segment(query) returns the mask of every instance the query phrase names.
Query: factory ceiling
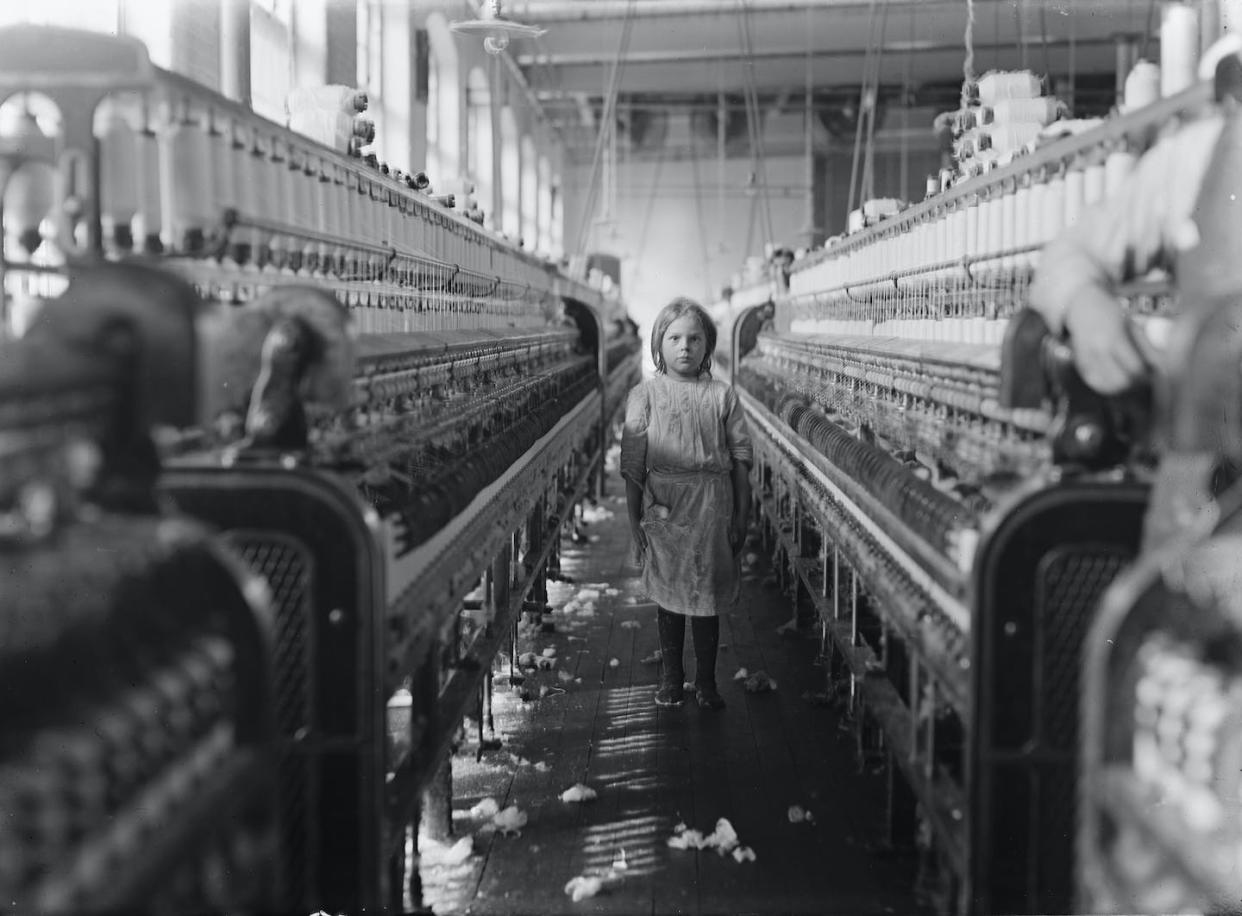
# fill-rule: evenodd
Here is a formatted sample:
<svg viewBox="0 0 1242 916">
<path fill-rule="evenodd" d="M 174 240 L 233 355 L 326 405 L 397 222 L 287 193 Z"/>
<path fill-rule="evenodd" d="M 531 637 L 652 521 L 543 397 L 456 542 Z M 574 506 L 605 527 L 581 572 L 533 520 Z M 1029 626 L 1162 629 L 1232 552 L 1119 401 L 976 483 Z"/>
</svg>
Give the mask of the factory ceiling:
<svg viewBox="0 0 1242 916">
<path fill-rule="evenodd" d="M 1128 43 L 1128 54 L 1157 54 L 1156 38 L 1146 47 L 1143 38 L 1153 31 L 1153 3 L 1134 0 L 881 0 L 505 0 L 503 17 L 546 28 L 542 38 L 514 42 L 507 51 L 545 112 L 568 137 L 592 128 L 614 86 L 618 111 L 745 108 L 748 98 L 765 112 L 803 109 L 808 92 L 821 121 L 851 113 L 865 81 L 887 105 L 954 107 L 963 77 L 969 16 L 974 70 L 1028 68 L 1051 77 L 1058 94 L 1074 98 L 1083 113 L 1099 113 L 1113 103 L 1120 41 Z"/>
</svg>

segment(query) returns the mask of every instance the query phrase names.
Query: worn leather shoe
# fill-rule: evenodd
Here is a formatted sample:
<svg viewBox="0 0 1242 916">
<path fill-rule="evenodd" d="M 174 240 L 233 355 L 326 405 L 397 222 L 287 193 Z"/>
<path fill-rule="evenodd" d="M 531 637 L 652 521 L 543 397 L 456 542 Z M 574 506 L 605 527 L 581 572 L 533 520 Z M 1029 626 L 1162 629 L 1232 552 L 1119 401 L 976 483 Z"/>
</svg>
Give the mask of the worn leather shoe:
<svg viewBox="0 0 1242 916">
<path fill-rule="evenodd" d="M 699 686 L 696 689 L 698 705 L 703 708 L 718 710 L 725 708 L 726 704 L 723 698 L 714 686 L 709 687 Z"/>
<path fill-rule="evenodd" d="M 681 705 L 684 699 L 684 689 L 680 686 L 665 685 L 660 687 L 656 692 L 654 696 L 654 701 L 657 706 L 664 707 L 675 707 Z"/>
</svg>

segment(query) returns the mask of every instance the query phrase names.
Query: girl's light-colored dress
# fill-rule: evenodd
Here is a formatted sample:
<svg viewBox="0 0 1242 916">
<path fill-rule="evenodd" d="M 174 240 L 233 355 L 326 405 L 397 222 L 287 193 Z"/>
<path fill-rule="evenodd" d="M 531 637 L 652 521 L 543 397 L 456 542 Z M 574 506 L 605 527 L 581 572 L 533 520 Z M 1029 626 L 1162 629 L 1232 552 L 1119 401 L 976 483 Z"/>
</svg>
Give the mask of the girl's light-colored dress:
<svg viewBox="0 0 1242 916">
<path fill-rule="evenodd" d="M 649 598 L 667 610 L 690 616 L 712 616 L 736 602 L 739 586 L 739 563 L 728 541 L 733 505 L 731 470 L 737 460 L 753 465 L 753 450 L 742 409 L 734 390 L 723 382 L 702 378 L 690 382 L 661 374 L 640 383 L 628 395 L 620 462 L 622 476 L 644 487 L 642 527 L 649 543 L 641 558 L 642 584 Z"/>
</svg>

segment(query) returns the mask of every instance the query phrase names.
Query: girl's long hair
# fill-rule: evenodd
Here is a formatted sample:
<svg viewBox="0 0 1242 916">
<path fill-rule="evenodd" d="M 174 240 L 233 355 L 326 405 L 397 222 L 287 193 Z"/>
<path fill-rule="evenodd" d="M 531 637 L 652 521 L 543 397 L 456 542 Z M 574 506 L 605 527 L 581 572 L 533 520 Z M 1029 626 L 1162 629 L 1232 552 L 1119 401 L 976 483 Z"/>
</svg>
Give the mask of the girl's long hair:
<svg viewBox="0 0 1242 916">
<path fill-rule="evenodd" d="M 694 315 L 702 327 L 706 342 L 706 352 L 698 374 L 709 377 L 717 341 L 717 329 L 710 316 L 703 307 L 693 300 L 685 297 L 677 297 L 662 309 L 654 323 L 650 345 L 654 365 L 658 373 L 665 374 L 667 370 L 662 353 L 662 340 L 669 326 L 677 319 L 688 314 Z"/>
</svg>

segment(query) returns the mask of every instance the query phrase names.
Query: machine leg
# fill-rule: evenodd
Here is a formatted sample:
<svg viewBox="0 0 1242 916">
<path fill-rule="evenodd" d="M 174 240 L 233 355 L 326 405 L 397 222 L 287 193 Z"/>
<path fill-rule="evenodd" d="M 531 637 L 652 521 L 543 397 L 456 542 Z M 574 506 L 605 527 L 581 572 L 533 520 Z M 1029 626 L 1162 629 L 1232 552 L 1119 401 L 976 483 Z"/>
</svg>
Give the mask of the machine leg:
<svg viewBox="0 0 1242 916">
<path fill-rule="evenodd" d="M 511 599 L 512 565 L 512 546 L 507 544 L 493 560 L 490 571 L 491 602 L 496 614 L 500 615 L 507 611 Z"/>
<path fill-rule="evenodd" d="M 885 844 L 892 849 L 909 848 L 912 844 L 917 829 L 916 798 L 890 751 L 886 756 L 886 831 Z"/>
<path fill-rule="evenodd" d="M 496 733 L 495 730 L 493 696 L 493 676 L 490 670 L 486 674 L 484 681 L 484 703 L 487 734 L 494 740 L 499 741 L 495 737 Z"/>
<path fill-rule="evenodd" d="M 422 805 L 421 832 L 437 841 L 445 841 L 452 836 L 452 762 L 450 757 L 444 761 L 422 792 Z"/>
<path fill-rule="evenodd" d="M 401 844 L 401 848 L 392 854 L 388 861 L 387 902 L 387 910 L 400 912 L 405 910 L 405 902 L 404 898 L 407 870 L 417 871 L 417 866 L 411 864 L 411 858 L 408 853 L 409 837 L 409 829 L 407 825 L 406 832 L 406 842 Z"/>
<path fill-rule="evenodd" d="M 492 709 L 492 672 L 488 670 L 479 686 L 478 707 L 477 742 L 476 761 L 481 760 L 482 754 L 486 751 L 499 749 L 502 743 L 495 733 L 494 720 Z"/>
<path fill-rule="evenodd" d="M 407 828 L 410 866 L 408 872 L 407 892 L 409 912 L 420 913 L 430 912 L 424 905 L 420 869 L 419 839 L 417 825 L 419 820 L 417 812 L 413 824 Z"/>
</svg>

